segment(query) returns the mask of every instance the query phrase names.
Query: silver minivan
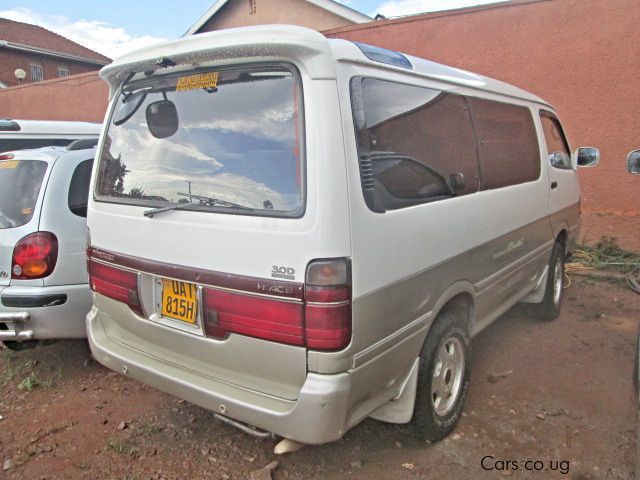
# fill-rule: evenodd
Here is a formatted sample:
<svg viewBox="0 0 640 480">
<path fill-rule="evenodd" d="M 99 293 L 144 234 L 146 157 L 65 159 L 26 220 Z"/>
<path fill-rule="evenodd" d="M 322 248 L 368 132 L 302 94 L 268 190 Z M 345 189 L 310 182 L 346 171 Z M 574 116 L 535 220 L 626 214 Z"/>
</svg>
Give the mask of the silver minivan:
<svg viewBox="0 0 640 480">
<path fill-rule="evenodd" d="M 33 345 L 36 340 L 67 338 L 82 338 L 86 336 L 85 317 L 92 303 L 86 268 L 86 216 L 89 185 L 97 136 L 74 142 L 66 148 L 54 147 L 0 153 L 0 339 L 8 348 L 19 349 Z"/>
<path fill-rule="evenodd" d="M 536 96 L 496 80 L 388 50 L 342 40 L 330 40 L 315 31 L 291 26 L 260 26 L 201 34 L 131 53 L 100 70 L 110 87 L 110 108 L 98 148 L 89 204 L 89 274 L 95 302 L 87 317 L 88 338 L 95 358 L 107 367 L 216 412 L 218 417 L 259 435 L 270 432 L 300 443 L 319 444 L 336 440 L 368 416 L 394 423 L 411 423 L 418 436 L 434 441 L 448 435 L 460 418 L 470 382 L 470 339 L 517 302 L 531 302 L 542 319 L 557 318 L 562 301 L 564 260 L 574 244 L 580 224 L 580 193 L 576 166 L 596 164 L 600 155 L 594 147 L 572 151 L 554 108 Z"/>
</svg>

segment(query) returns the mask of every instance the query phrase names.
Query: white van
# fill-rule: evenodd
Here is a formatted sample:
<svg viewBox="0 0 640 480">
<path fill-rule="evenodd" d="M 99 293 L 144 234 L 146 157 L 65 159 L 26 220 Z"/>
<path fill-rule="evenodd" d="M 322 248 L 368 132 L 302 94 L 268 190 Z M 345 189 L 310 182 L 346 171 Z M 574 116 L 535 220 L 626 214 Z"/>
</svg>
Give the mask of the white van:
<svg viewBox="0 0 640 480">
<path fill-rule="evenodd" d="M 329 40 L 316 31 L 290 26 L 263 26 L 206 33 L 131 52 L 100 71 L 111 88 L 111 102 L 94 167 L 88 217 L 90 282 L 95 302 L 87 318 L 88 338 L 95 358 L 105 366 L 216 412 L 219 417 L 258 434 L 271 433 L 306 444 L 332 442 L 368 416 L 396 423 L 412 422 L 419 436 L 436 441 L 449 433 L 460 416 L 470 383 L 470 339 L 518 301 L 537 303 L 541 318 L 556 318 L 562 301 L 564 258 L 574 243 L 580 223 L 580 196 L 576 165 L 597 163 L 599 154 L 593 147 L 572 153 L 554 109 L 539 97 L 498 81 L 403 54 L 342 40 Z"/>
<path fill-rule="evenodd" d="M 100 134 L 101 124 L 95 123 L 72 121 L 48 121 L 34 120 L 0 119 L 0 153 L 4 152 L 48 146 L 66 146 L 77 140 L 91 140 Z"/>
</svg>

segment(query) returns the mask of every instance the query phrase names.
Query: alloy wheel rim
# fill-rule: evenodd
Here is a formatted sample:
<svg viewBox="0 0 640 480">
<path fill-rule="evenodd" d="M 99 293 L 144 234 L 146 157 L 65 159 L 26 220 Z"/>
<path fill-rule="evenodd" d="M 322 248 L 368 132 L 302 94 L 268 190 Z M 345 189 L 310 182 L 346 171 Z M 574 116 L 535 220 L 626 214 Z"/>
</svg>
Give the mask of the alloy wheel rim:
<svg viewBox="0 0 640 480">
<path fill-rule="evenodd" d="M 465 365 L 465 357 L 462 343 L 457 337 L 451 336 L 441 343 L 435 360 L 432 374 L 431 393 L 431 398 L 433 409 L 437 415 L 444 416 L 451 412 L 460 396 Z"/>
</svg>

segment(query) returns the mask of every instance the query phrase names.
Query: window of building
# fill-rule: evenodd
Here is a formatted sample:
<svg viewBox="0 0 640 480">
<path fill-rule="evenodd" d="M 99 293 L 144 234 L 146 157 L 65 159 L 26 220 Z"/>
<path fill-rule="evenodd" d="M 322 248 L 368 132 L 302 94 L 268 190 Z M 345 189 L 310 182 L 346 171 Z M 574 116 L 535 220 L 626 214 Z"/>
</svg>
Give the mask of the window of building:
<svg viewBox="0 0 640 480">
<path fill-rule="evenodd" d="M 478 98 L 468 98 L 474 120 L 478 139 L 483 189 L 493 189 L 533 181 L 539 178 L 541 169 L 539 146 L 532 115 L 529 109 L 525 107 Z"/>
<path fill-rule="evenodd" d="M 370 78 L 353 78 L 352 83 L 352 100 L 358 143 L 363 190 L 367 204 L 372 211 L 381 212 L 463 195 L 479 191 L 479 170 L 474 133 L 468 109 L 464 97 L 436 90 Z"/>
<path fill-rule="evenodd" d="M 68 67 L 60 66 L 58 68 L 58 77 L 63 77 L 70 76 L 70 70 Z"/>
<path fill-rule="evenodd" d="M 548 112 L 541 112 L 541 122 L 547 148 L 549 162 L 554 167 L 562 169 L 572 169 L 571 160 L 571 154 L 566 137 L 557 118 Z"/>
<path fill-rule="evenodd" d="M 68 206 L 72 213 L 78 216 L 87 218 L 87 209 L 89 190 L 93 159 L 92 159 L 81 162 L 76 168 L 71 179 L 68 197 Z"/>
<path fill-rule="evenodd" d="M 32 82 L 42 82 L 44 79 L 43 73 L 43 69 L 41 65 L 34 64 L 30 64 L 30 77 Z"/>
</svg>

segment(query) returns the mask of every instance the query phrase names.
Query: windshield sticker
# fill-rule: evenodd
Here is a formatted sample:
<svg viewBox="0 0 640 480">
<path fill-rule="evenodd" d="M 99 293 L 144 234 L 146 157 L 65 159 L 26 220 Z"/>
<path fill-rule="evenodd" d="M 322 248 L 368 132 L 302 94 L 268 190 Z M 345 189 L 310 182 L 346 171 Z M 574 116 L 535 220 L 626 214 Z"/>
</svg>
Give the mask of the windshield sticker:
<svg viewBox="0 0 640 480">
<path fill-rule="evenodd" d="M 176 91 L 183 91 L 199 89 L 212 89 L 217 87 L 219 72 L 212 72 L 210 73 L 199 74 L 181 77 L 178 80 L 176 86 Z"/>
<path fill-rule="evenodd" d="M 0 162 L 0 169 L 15 169 L 18 165 L 21 162 L 18 160 L 15 160 L 11 161 L 6 161 Z"/>
<path fill-rule="evenodd" d="M 22 214 L 25 215 L 31 215 L 33 212 L 33 208 L 23 208 L 21 211 Z"/>
</svg>

